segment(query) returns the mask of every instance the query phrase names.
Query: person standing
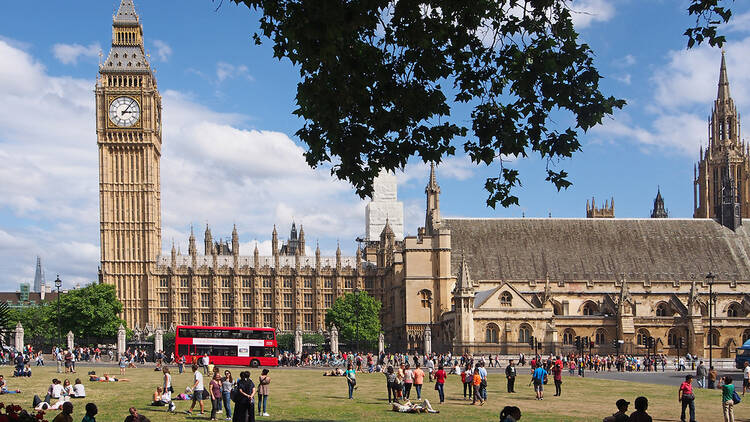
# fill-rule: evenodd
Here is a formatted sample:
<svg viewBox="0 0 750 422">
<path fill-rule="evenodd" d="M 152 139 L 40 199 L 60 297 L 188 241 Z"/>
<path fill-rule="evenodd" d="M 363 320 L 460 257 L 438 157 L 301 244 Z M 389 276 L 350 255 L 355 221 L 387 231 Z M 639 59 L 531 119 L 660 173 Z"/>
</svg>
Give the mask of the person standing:
<svg viewBox="0 0 750 422">
<path fill-rule="evenodd" d="M 216 415 L 218 411 L 220 411 L 222 406 L 221 401 L 221 379 L 220 374 L 216 373 L 209 383 L 208 390 L 211 401 L 212 408 L 211 413 L 210 420 L 216 420 Z"/>
<path fill-rule="evenodd" d="M 269 371 L 266 367 L 262 372 L 259 378 L 258 391 L 258 415 L 267 417 L 270 416 L 267 412 L 267 400 L 269 393 L 269 386 L 271 379 L 268 375 Z"/>
<path fill-rule="evenodd" d="M 413 371 L 408 363 L 407 365 L 406 363 L 404 373 L 404 399 L 410 399 L 410 394 L 413 384 Z"/>
<path fill-rule="evenodd" d="M 234 381 L 231 374 L 230 370 L 225 370 L 224 375 L 222 379 L 222 399 L 226 417 L 225 416 L 225 420 L 231 420 L 232 416 L 231 399 L 231 392 L 234 386 Z"/>
<path fill-rule="evenodd" d="M 182 374 L 184 370 L 184 366 L 186 359 L 184 355 L 183 355 L 178 358 L 178 370 L 179 374 Z"/>
<path fill-rule="evenodd" d="M 168 410 L 173 413 L 175 409 L 175 405 L 172 400 L 172 396 L 171 396 L 174 391 L 172 385 L 172 377 L 169 369 L 166 365 L 162 367 L 163 377 L 163 400 L 168 403 Z"/>
<path fill-rule="evenodd" d="M 467 400 L 467 389 L 468 391 L 468 399 L 471 399 L 473 395 L 473 374 L 468 363 L 463 369 L 461 373 L 461 378 L 463 385 L 463 392 L 464 400 Z"/>
<path fill-rule="evenodd" d="M 702 359 L 696 369 L 697 384 L 699 388 L 707 388 L 707 382 L 706 384 L 708 374 L 708 370 L 704 364 Z"/>
<path fill-rule="evenodd" d="M 233 422 L 255 422 L 255 414 L 253 406 L 253 400 L 256 393 L 256 388 L 250 377 L 250 371 L 244 371 L 240 373 L 240 378 L 237 383 L 235 406 L 233 416 Z"/>
<path fill-rule="evenodd" d="M 126 355 L 124 354 L 123 353 L 120 357 L 119 365 L 120 371 L 120 375 L 124 375 L 125 374 L 125 370 L 128 365 L 128 360 Z"/>
<path fill-rule="evenodd" d="M 479 372 L 479 368 L 478 367 L 474 369 L 474 372 L 471 378 L 472 382 L 473 390 L 473 396 L 472 405 L 476 405 L 477 399 L 480 403 L 480 407 L 484 405 L 484 400 L 480 390 L 482 381 L 481 376 Z"/>
<path fill-rule="evenodd" d="M 485 367 L 484 368 L 484 363 L 480 361 L 477 365 L 477 369 L 479 370 L 479 374 L 481 378 L 480 389 L 480 394 L 483 402 L 487 400 L 487 371 Z"/>
<path fill-rule="evenodd" d="M 440 364 L 437 371 L 436 371 L 434 376 L 436 384 L 434 388 L 438 391 L 439 397 L 439 402 L 440 404 L 444 403 L 444 386 L 447 375 L 442 364 Z"/>
<path fill-rule="evenodd" d="M 347 370 L 345 371 L 345 375 L 348 387 L 348 397 L 350 400 L 353 399 L 353 393 L 356 386 L 356 372 L 353 368 L 353 366 L 350 362 L 347 366 Z"/>
<path fill-rule="evenodd" d="M 190 409 L 185 412 L 188 414 L 192 414 L 192 410 L 194 409 L 196 402 L 199 403 L 200 415 L 204 415 L 204 405 L 203 401 L 204 397 L 204 390 L 203 375 L 200 373 L 198 365 L 194 364 L 193 363 L 192 367 L 194 379 L 192 401 Z"/>
<path fill-rule="evenodd" d="M 544 380 L 548 375 L 547 371 L 542 368 L 541 363 L 536 363 L 536 367 L 532 374 L 532 381 L 537 400 L 543 400 L 543 392 Z"/>
<path fill-rule="evenodd" d="M 396 391 L 396 373 L 394 373 L 393 367 L 389 365 L 385 371 L 385 375 L 387 383 L 388 397 L 388 403 L 394 402 L 398 403 L 398 397 Z"/>
<path fill-rule="evenodd" d="M 726 376 L 721 378 L 722 400 L 722 405 L 724 422 L 734 422 L 734 411 L 733 413 L 735 388 L 731 376 Z"/>
<path fill-rule="evenodd" d="M 513 360 L 511 358 L 508 365 L 505 369 L 505 374 L 507 381 L 507 393 L 515 393 L 514 386 L 517 373 L 515 365 Z"/>
<path fill-rule="evenodd" d="M 743 383 L 742 396 L 744 397 L 746 390 L 750 389 L 750 363 L 746 361 L 744 362 L 743 375 Z"/>
<path fill-rule="evenodd" d="M 422 389 L 423 381 L 425 374 L 421 368 L 419 363 L 415 363 L 415 368 L 413 372 L 413 376 L 414 380 L 413 382 L 417 395 L 417 399 L 421 401 L 421 393 Z"/>
<path fill-rule="evenodd" d="M 562 373 L 562 368 L 561 364 L 555 364 L 552 368 L 553 378 L 556 392 L 555 392 L 554 396 L 561 396 Z"/>
<path fill-rule="evenodd" d="M 680 386 L 678 392 L 678 401 L 681 402 L 681 414 L 680 421 L 685 422 L 685 412 L 686 408 L 689 408 L 690 422 L 695 422 L 695 406 L 694 402 L 695 398 L 692 388 L 693 375 L 687 375 L 684 382 Z"/>
</svg>

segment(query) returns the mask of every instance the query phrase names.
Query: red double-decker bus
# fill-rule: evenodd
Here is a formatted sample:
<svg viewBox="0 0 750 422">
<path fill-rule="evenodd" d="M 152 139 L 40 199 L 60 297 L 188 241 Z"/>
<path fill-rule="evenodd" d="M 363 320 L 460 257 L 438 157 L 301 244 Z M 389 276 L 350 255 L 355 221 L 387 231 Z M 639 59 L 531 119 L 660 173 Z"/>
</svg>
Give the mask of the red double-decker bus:
<svg viewBox="0 0 750 422">
<path fill-rule="evenodd" d="M 186 356 L 186 362 L 195 362 L 198 358 L 208 354 L 210 361 L 217 365 L 231 365 L 256 367 L 261 366 L 278 366 L 277 345 L 275 329 L 271 328 L 231 327 L 185 326 L 177 326 L 175 340 L 176 357 Z"/>
</svg>

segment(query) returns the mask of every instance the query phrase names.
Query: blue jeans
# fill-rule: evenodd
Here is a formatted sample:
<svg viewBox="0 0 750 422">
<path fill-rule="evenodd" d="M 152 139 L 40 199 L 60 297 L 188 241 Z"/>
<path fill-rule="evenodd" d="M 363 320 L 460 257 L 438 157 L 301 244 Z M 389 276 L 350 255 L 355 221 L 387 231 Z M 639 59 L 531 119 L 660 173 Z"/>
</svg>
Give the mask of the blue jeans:
<svg viewBox="0 0 750 422">
<path fill-rule="evenodd" d="M 436 386 L 438 391 L 440 403 L 443 403 L 444 401 L 444 384 L 440 383 L 436 383 Z"/>
<path fill-rule="evenodd" d="M 264 413 L 266 413 L 267 395 L 260 395 L 259 393 L 258 398 L 258 412 L 259 414 Z M 261 410 L 261 405 L 262 407 L 262 413 Z"/>
<path fill-rule="evenodd" d="M 353 398 L 354 386 L 355 385 L 348 381 L 347 380 L 349 400 Z"/>
<path fill-rule="evenodd" d="M 421 396 L 422 384 L 414 384 L 414 388 L 416 389 L 417 397 L 419 399 L 421 399 Z"/>
<path fill-rule="evenodd" d="M 232 418 L 231 402 L 231 396 L 230 398 L 231 393 L 228 391 L 222 392 L 222 394 L 223 403 L 226 413 L 226 417 Z"/>
</svg>

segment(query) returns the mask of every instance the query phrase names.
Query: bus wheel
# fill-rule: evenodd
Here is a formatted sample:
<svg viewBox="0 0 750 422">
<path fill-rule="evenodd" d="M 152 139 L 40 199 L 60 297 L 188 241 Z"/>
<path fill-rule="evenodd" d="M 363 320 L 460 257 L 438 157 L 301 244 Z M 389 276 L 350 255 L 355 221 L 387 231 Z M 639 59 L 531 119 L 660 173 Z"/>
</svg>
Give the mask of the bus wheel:
<svg viewBox="0 0 750 422">
<path fill-rule="evenodd" d="M 256 368 L 260 366 L 260 364 L 258 360 L 257 359 L 253 359 L 250 364 L 251 367 Z"/>
</svg>

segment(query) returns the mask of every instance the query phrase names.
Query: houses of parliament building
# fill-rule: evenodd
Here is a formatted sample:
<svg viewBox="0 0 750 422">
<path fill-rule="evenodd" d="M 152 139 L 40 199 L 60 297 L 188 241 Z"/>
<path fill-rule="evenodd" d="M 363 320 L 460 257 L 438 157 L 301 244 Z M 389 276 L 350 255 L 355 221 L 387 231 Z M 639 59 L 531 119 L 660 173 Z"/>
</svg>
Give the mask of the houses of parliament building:
<svg viewBox="0 0 750 422">
<path fill-rule="evenodd" d="M 272 230 L 272 255 L 262 257 L 258 251 L 241 251 L 236 227 L 229 241 L 216 241 L 206 226 L 200 251 L 193 231 L 189 236 L 187 253 L 162 254 L 160 172 L 162 137 L 162 100 L 143 43 L 143 29 L 132 0 L 122 0 L 113 22 L 111 51 L 101 66 L 95 89 L 97 142 L 99 150 L 100 192 L 101 281 L 115 285 L 129 328 L 168 328 L 177 324 L 274 327 L 280 331 L 326 331 L 325 312 L 341 294 L 365 290 L 383 303 L 381 319 L 387 345 L 393 350 L 510 353 L 530 350 L 529 340 L 533 337 L 550 350 L 570 348 L 575 336 L 590 337 L 595 351 L 608 353 L 618 339 L 625 350 L 645 352 L 646 337 L 656 338 L 656 352 L 676 354 L 681 343 L 692 353 L 706 356 L 712 343 L 715 355 L 729 357 L 750 335 L 750 231 L 742 223 L 750 214 L 750 152 L 740 136 L 740 122 L 730 91 L 725 61 L 722 55 L 717 95 L 708 124 L 708 138 L 695 170 L 694 219 L 669 218 L 660 191 L 655 200 L 651 219 L 615 219 L 614 203 L 587 205 L 586 218 L 454 218 L 441 216 L 437 169 L 432 166 L 425 190 L 425 220 L 414 236 L 403 236 L 403 206 L 398 202 L 395 176 L 386 173 L 377 178 L 365 219 L 366 237 L 354 256 L 322 256 L 318 247 L 308 256 L 304 228 L 293 224 L 286 242 L 280 242 L 276 227 Z M 713 330 L 708 329 L 711 311 Z"/>
</svg>

